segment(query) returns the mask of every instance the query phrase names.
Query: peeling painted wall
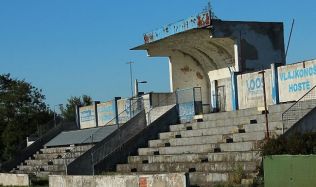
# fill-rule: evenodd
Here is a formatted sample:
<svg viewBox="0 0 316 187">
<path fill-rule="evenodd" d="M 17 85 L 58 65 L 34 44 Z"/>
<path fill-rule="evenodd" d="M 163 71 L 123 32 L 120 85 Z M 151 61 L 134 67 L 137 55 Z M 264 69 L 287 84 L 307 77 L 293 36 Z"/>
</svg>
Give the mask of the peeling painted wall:
<svg viewBox="0 0 316 187">
<path fill-rule="evenodd" d="M 231 96 L 232 98 L 231 87 L 231 79 L 229 78 L 225 78 L 227 79 L 223 79 L 217 80 L 217 87 L 221 86 L 225 87 L 225 111 L 231 111 L 232 109 L 232 103 Z"/>
<path fill-rule="evenodd" d="M 204 71 L 201 65 L 190 56 L 186 54 L 176 51 L 171 55 L 170 60 L 170 61 L 172 65 L 172 81 L 173 79 L 172 85 L 174 92 L 178 89 L 190 88 L 197 87 L 201 87 L 202 89 L 202 103 L 205 104 L 210 104 L 210 82 L 208 77 L 207 72 Z"/>
<path fill-rule="evenodd" d="M 116 121 L 112 119 L 115 117 L 115 109 L 116 111 L 115 104 L 115 100 L 111 100 L 103 103 L 97 104 L 98 120 L 98 126 L 111 125 L 115 124 L 116 122 Z"/>
<path fill-rule="evenodd" d="M 97 126 L 96 121 L 96 113 L 94 104 L 89 106 L 81 107 L 79 108 L 80 124 L 80 128 L 82 129 L 95 127 Z"/>
<path fill-rule="evenodd" d="M 257 73 L 259 72 L 255 72 L 253 73 L 243 74 L 237 76 L 238 92 L 239 109 L 251 108 L 254 107 L 264 107 L 264 102 L 263 85 L 262 74 Z M 265 85 L 266 91 L 267 105 L 272 105 L 271 88 L 271 70 L 269 69 L 265 71 Z"/>
<path fill-rule="evenodd" d="M 310 60 L 312 61 L 308 61 L 289 65 L 285 66 L 278 67 L 278 81 L 280 98 L 280 102 L 295 101 L 302 97 L 306 92 L 316 85 L 316 60 Z"/>
</svg>

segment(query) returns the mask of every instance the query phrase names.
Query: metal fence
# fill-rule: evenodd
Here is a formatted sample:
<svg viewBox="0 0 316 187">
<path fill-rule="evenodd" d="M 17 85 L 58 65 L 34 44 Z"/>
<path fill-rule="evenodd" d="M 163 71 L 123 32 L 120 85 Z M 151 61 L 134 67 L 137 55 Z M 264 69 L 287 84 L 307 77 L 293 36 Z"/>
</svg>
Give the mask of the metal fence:
<svg viewBox="0 0 316 187">
<path fill-rule="evenodd" d="M 316 107 L 316 86 L 315 86 L 305 94 L 297 101 L 285 111 L 282 115 L 283 127 L 282 129 L 283 133 L 287 130 L 297 122 L 303 117 L 312 109 Z"/>
<path fill-rule="evenodd" d="M 191 122 L 193 118 L 194 115 L 202 114 L 203 109 L 202 108 L 202 98 L 201 87 L 192 87 L 194 88 L 190 88 L 178 90 L 176 92 L 177 104 L 178 108 L 179 116 L 181 123 Z"/>
</svg>

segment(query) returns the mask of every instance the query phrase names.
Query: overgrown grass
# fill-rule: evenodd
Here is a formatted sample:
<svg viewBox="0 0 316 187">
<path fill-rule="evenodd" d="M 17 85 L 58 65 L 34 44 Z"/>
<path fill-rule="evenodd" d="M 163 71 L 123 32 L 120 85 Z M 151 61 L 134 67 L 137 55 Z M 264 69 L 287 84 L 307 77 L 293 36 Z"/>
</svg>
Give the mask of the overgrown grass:
<svg viewBox="0 0 316 187">
<path fill-rule="evenodd" d="M 262 156 L 273 155 L 280 155 L 284 154 L 297 155 L 303 155 L 316 154 L 316 134 L 315 132 L 313 133 L 306 133 L 304 134 L 296 133 L 288 137 L 286 137 L 282 136 L 276 139 L 269 139 L 262 147 L 262 153 L 261 151 Z"/>
</svg>

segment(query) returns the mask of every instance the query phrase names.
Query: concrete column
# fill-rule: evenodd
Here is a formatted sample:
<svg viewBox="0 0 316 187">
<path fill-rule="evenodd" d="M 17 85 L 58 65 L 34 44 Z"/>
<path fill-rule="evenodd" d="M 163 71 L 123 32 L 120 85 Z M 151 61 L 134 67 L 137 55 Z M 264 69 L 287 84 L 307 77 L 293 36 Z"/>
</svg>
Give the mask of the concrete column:
<svg viewBox="0 0 316 187">
<path fill-rule="evenodd" d="M 234 72 L 232 72 L 231 75 L 231 81 L 232 97 L 232 110 L 235 111 L 238 109 L 238 95 L 237 80 L 237 74 Z"/>
<path fill-rule="evenodd" d="M 217 104 L 217 95 L 216 84 L 216 80 L 212 80 L 211 83 L 211 111 L 214 112 L 218 111 Z"/>
<path fill-rule="evenodd" d="M 98 115 L 97 104 L 101 103 L 99 102 L 101 101 L 94 101 L 94 105 L 95 115 L 95 122 L 97 128 L 98 126 Z"/>
<path fill-rule="evenodd" d="M 271 80 L 272 90 L 271 88 L 272 94 L 271 92 L 272 100 L 273 104 L 279 104 L 279 92 L 278 77 L 278 73 L 277 66 L 278 68 L 277 64 L 271 64 Z"/>
<path fill-rule="evenodd" d="M 80 106 L 78 105 L 75 106 L 76 118 L 76 124 L 79 130 L 81 128 L 80 125 L 80 114 L 79 110 Z"/>
</svg>

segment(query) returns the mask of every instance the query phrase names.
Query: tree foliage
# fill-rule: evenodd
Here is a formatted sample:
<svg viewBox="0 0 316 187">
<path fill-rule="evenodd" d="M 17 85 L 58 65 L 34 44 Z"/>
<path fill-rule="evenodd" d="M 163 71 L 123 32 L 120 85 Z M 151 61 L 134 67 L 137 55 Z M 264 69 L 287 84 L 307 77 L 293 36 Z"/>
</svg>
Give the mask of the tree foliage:
<svg viewBox="0 0 316 187">
<path fill-rule="evenodd" d="M 25 140 L 26 136 L 34 133 L 41 124 L 44 124 L 52 118 L 52 115 L 44 101 L 46 97 L 41 93 L 42 91 L 24 80 L 19 80 L 11 78 L 10 74 L 4 74 L 0 76 L 0 136 L 1 140 L 0 147 L 0 160 L 7 160 L 11 158 L 16 153 L 17 149 L 21 149 L 20 145 Z"/>
<path fill-rule="evenodd" d="M 74 96 L 70 97 L 67 101 L 66 107 L 61 107 L 61 109 L 62 117 L 66 120 L 71 121 L 75 121 L 76 119 L 76 106 L 87 106 L 92 104 L 92 99 L 90 96 L 84 95 L 83 96 L 75 97 Z"/>
</svg>

